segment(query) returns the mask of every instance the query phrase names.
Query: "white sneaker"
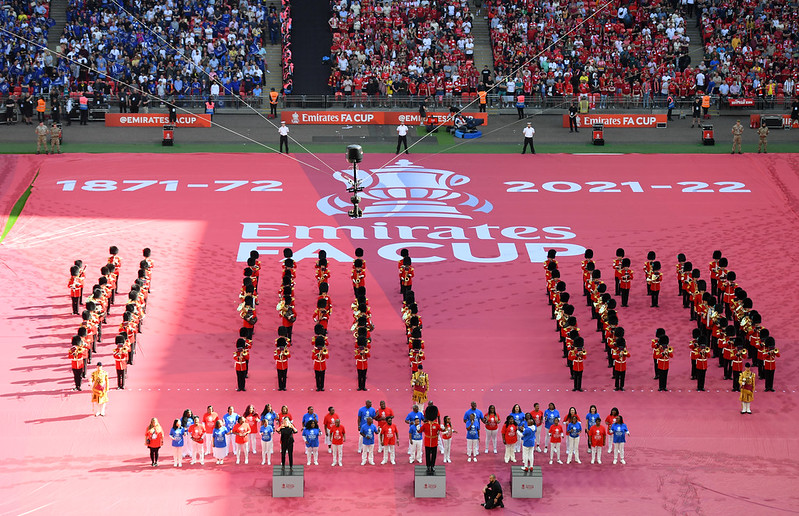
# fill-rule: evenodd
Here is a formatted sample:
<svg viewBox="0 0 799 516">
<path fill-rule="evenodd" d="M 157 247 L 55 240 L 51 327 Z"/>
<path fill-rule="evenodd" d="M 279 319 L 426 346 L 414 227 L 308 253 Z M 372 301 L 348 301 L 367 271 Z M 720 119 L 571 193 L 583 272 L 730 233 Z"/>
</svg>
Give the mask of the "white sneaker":
<svg viewBox="0 0 799 516">
<path fill-rule="evenodd" d="M 617 460 L 615 458 L 613 461 L 613 464 L 617 464 Z"/>
<path fill-rule="evenodd" d="M 337 465 L 337 464 L 338 463 L 334 462 L 330 465 L 333 467 Z"/>
<path fill-rule="evenodd" d="M 545 454 L 548 450 L 547 447 L 545 447 L 543 451 Z"/>
<path fill-rule="evenodd" d="M 240 464 L 240 460 L 238 457 L 236 460 L 236 464 Z"/>
<path fill-rule="evenodd" d="M 245 456 L 245 464 L 248 464 L 248 456 Z"/>
<path fill-rule="evenodd" d="M 601 459 L 598 459 L 597 462 L 598 464 L 602 464 Z"/>
<path fill-rule="evenodd" d="M 486 454 L 490 451 L 488 449 L 485 449 L 484 453 Z"/>
<path fill-rule="evenodd" d="M 511 462 L 515 463 L 518 461 L 515 459 L 511 459 Z"/>
<path fill-rule="evenodd" d="M 197 462 L 195 460 L 191 460 L 190 464 L 193 465 Z"/>
<path fill-rule="evenodd" d="M 419 459 L 418 458 L 417 463 L 421 464 L 423 462 L 421 461 L 423 460 Z"/>
<path fill-rule="evenodd" d="M 581 464 L 581 462 L 579 458 L 577 458 L 575 459 L 578 464 Z"/>
<path fill-rule="evenodd" d="M 411 464 L 413 464 L 414 461 L 412 457 L 409 462 Z"/>
<path fill-rule="evenodd" d="M 361 467 L 362 466 L 366 464 L 366 462 L 364 459 L 361 463 Z"/>
<path fill-rule="evenodd" d="M 468 457 L 467 462 L 472 462 L 472 457 Z"/>
<path fill-rule="evenodd" d="M 557 460 L 558 464 L 563 464 L 563 462 L 559 459 Z"/>
<path fill-rule="evenodd" d="M 265 465 L 266 461 L 264 460 L 262 460 L 261 465 Z"/>
<path fill-rule="evenodd" d="M 396 464 L 394 460 L 392 458 L 391 463 L 393 465 L 395 465 Z"/>
<path fill-rule="evenodd" d="M 473 460 L 475 462 L 477 462 L 478 458 L 477 460 L 477 457 L 474 457 Z"/>
<path fill-rule="evenodd" d="M 370 459 L 369 464 L 371 465 L 375 465 L 374 461 L 371 461 Z"/>
<path fill-rule="evenodd" d="M 179 462 L 178 467 L 182 467 L 182 463 L 180 463 Z"/>
<path fill-rule="evenodd" d="M 338 464 L 339 467 L 343 467 L 343 465 L 340 461 Z"/>
<path fill-rule="evenodd" d="M 387 460 L 384 459 L 384 460 L 379 464 L 384 465 L 387 463 Z"/>
<path fill-rule="evenodd" d="M 571 463 L 571 458 L 568 458 L 566 463 L 569 464 Z"/>
<path fill-rule="evenodd" d="M 539 445 L 538 447 L 537 445 L 536 449 L 538 452 L 542 452 L 542 451 Z"/>
<path fill-rule="evenodd" d="M 549 464 L 552 465 L 553 463 L 552 459 L 551 461 L 550 459 Z"/>
<path fill-rule="evenodd" d="M 493 451 L 494 454 L 497 454 L 497 450 L 495 448 Z"/>
<path fill-rule="evenodd" d="M 314 465 L 318 465 L 318 463 L 315 459 L 314 461 Z"/>
<path fill-rule="evenodd" d="M 505 458 L 504 461 L 506 464 L 510 461 L 509 460 L 508 458 Z"/>
<path fill-rule="evenodd" d="M 624 464 L 622 465 L 626 464 L 625 460 L 624 459 L 620 459 L 621 464 Z"/>
<path fill-rule="evenodd" d="M 591 463 L 591 464 L 595 464 L 595 459 L 592 458 Z"/>
</svg>

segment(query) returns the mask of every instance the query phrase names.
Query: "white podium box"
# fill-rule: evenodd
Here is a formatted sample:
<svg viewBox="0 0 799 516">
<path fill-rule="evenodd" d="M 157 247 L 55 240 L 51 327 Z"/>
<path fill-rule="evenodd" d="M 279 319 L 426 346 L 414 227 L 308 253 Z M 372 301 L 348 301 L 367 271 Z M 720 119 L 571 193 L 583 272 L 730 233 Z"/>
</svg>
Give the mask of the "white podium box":
<svg viewBox="0 0 799 516">
<path fill-rule="evenodd" d="M 276 465 L 273 468 L 272 496 L 276 498 L 279 497 L 304 497 L 304 465 L 295 465 L 293 469 Z"/>
<path fill-rule="evenodd" d="M 414 498 L 446 498 L 446 475 L 444 466 L 435 466 L 433 475 L 428 474 L 426 466 L 418 465 L 414 467 Z"/>
<path fill-rule="evenodd" d="M 531 471 L 525 472 L 521 466 L 512 466 L 511 471 L 512 483 L 511 488 L 512 498 L 542 498 L 542 488 L 543 486 L 542 471 L 540 467 L 534 466 Z"/>
</svg>

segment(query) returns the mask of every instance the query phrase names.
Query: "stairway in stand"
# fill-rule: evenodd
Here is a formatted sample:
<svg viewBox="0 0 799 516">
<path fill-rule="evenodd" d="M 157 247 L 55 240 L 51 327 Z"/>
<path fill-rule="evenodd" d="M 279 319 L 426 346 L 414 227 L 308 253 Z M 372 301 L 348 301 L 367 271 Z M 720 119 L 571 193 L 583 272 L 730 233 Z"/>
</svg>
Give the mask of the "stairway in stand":
<svg viewBox="0 0 799 516">
<path fill-rule="evenodd" d="M 330 72 L 330 67 L 322 63 L 322 57 L 329 56 L 332 42 L 332 36 L 328 23 L 330 15 L 330 0 L 303 0 L 299 2 L 292 2 L 292 44 L 294 67 L 294 94 L 315 95 L 324 95 L 330 93 L 327 85 Z"/>
<path fill-rule="evenodd" d="M 488 20 L 485 19 L 486 11 L 484 6 L 479 15 L 474 4 L 474 0 L 469 0 L 469 6 L 473 16 L 472 29 L 472 33 L 474 40 L 474 60 L 475 68 L 479 73 L 483 68 L 486 64 L 493 74 L 494 69 Z"/>
<path fill-rule="evenodd" d="M 694 69 L 704 59 L 704 49 L 700 32 L 700 28 L 696 27 L 696 18 L 687 18 L 686 16 L 685 21 L 686 35 L 690 38 L 689 53 L 691 59 L 690 66 Z"/>
<path fill-rule="evenodd" d="M 66 12 L 68 4 L 68 0 L 51 0 L 50 4 L 49 17 L 57 23 L 49 28 L 47 44 L 49 50 L 54 51 L 58 45 L 66 23 Z"/>
</svg>

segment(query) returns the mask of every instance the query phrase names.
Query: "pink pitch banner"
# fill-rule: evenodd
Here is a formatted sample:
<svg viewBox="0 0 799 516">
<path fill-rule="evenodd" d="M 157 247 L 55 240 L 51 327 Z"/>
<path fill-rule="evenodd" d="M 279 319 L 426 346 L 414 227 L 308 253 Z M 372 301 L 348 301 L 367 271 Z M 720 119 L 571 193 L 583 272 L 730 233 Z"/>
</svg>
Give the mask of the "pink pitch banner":
<svg viewBox="0 0 799 516">
<path fill-rule="evenodd" d="M 108 127 L 159 127 L 170 124 L 168 115 L 164 114 L 151 114 L 137 113 L 133 114 L 123 113 L 108 113 L 105 117 L 105 125 Z M 180 127 L 211 128 L 211 116 L 206 114 L 179 114 L 175 126 Z"/>
<path fill-rule="evenodd" d="M 655 128 L 660 124 L 667 122 L 667 114 L 589 114 L 587 115 L 577 115 L 579 127 L 589 127 L 596 123 L 602 123 L 607 128 Z M 568 115 L 563 114 L 563 127 L 569 127 Z"/>
</svg>

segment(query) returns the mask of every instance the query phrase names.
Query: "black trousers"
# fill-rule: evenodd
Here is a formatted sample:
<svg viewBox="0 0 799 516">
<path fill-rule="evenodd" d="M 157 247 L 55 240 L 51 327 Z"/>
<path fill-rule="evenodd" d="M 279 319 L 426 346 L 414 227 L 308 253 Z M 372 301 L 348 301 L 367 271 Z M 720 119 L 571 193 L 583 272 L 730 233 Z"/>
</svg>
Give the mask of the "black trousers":
<svg viewBox="0 0 799 516">
<path fill-rule="evenodd" d="M 428 470 L 432 470 L 435 466 L 437 455 L 437 447 L 425 447 L 425 462 Z"/>
<path fill-rule="evenodd" d="M 522 154 L 525 154 L 526 150 L 529 144 L 530 151 L 533 155 L 535 152 L 533 138 L 531 137 L 529 138 L 525 137 L 523 147 Z"/>
<path fill-rule="evenodd" d="M 524 107 L 517 107 L 518 119 L 522 119 L 525 117 L 524 112 Z"/>
<path fill-rule="evenodd" d="M 732 385 L 733 383 L 732 391 L 737 392 L 741 391 L 740 390 L 739 381 L 739 376 L 740 378 L 741 371 L 732 371 Z"/>
<path fill-rule="evenodd" d="M 495 502 L 496 496 L 493 492 L 488 491 L 484 493 L 484 507 L 487 509 L 492 509 L 496 507 L 503 502 L 503 496 L 504 495 L 500 494 L 498 502 Z"/>
<path fill-rule="evenodd" d="M 724 360 L 723 366 L 724 368 L 724 379 L 728 380 L 731 379 L 732 375 L 732 364 L 731 360 L 725 359 Z"/>
<path fill-rule="evenodd" d="M 691 359 L 691 379 L 696 379 L 697 373 L 696 360 Z"/>
<path fill-rule="evenodd" d="M 582 379 L 583 371 L 573 371 L 574 387 L 575 390 L 582 390 Z"/>
<path fill-rule="evenodd" d="M 237 384 L 237 391 L 244 391 L 246 386 L 246 379 L 247 371 L 245 370 L 239 371 L 241 370 L 236 370 Z"/>
<path fill-rule="evenodd" d="M 765 390 L 768 391 L 773 390 L 773 384 L 774 380 L 775 370 L 771 370 L 767 369 L 764 371 L 765 375 Z"/>
<path fill-rule="evenodd" d="M 76 389 L 80 390 L 83 376 L 84 369 L 72 369 L 74 378 L 75 386 Z"/>
<path fill-rule="evenodd" d="M 615 387 L 618 391 L 619 390 L 624 388 L 625 379 L 626 375 L 626 371 L 615 371 Z"/>
<path fill-rule="evenodd" d="M 659 384 L 659 390 L 667 390 L 668 369 L 662 370 L 664 369 L 660 369 L 658 374 Z"/>
<path fill-rule="evenodd" d="M 160 447 L 156 448 L 152 447 L 149 448 L 151 461 L 155 465 L 158 461 L 159 457 L 159 453 Z"/>
<path fill-rule="evenodd" d="M 572 130 L 576 131 L 578 130 L 577 121 L 576 117 L 572 118 L 573 117 L 569 117 L 569 123 L 570 133 Z"/>
<path fill-rule="evenodd" d="M 617 277 L 615 277 L 614 280 L 615 290 L 615 294 L 616 296 L 620 296 L 621 295 L 620 286 L 620 279 Z"/>
<path fill-rule="evenodd" d="M 83 109 L 85 110 L 80 110 L 80 125 L 88 125 L 88 109 Z"/>
<path fill-rule="evenodd" d="M 366 386 L 367 370 L 365 369 L 358 369 L 357 371 L 358 385 L 358 390 L 366 390 Z"/>
<path fill-rule="evenodd" d="M 293 468 L 293 451 L 294 443 L 293 438 L 290 442 L 286 443 L 281 442 L 281 465 L 285 467 L 286 461 L 286 457 L 288 453 L 289 466 Z"/>
<path fill-rule="evenodd" d="M 697 390 L 704 390 L 705 384 L 705 379 L 707 370 L 705 369 L 697 369 L 696 373 L 697 385 Z"/>
<path fill-rule="evenodd" d="M 657 359 L 653 359 L 654 369 L 654 379 L 660 378 L 659 377 L 659 370 L 657 366 Z"/>
<path fill-rule="evenodd" d="M 124 389 L 125 385 L 126 375 L 126 370 L 122 369 L 124 370 L 117 369 L 116 371 L 117 375 L 117 380 L 118 388 L 120 389 Z"/>
<path fill-rule="evenodd" d="M 78 297 L 71 297 L 73 315 L 78 315 L 79 313 L 80 298 Z"/>
<path fill-rule="evenodd" d="M 278 369 L 277 372 L 278 386 L 278 390 L 286 390 L 287 376 L 287 369 Z"/>
<path fill-rule="evenodd" d="M 280 152 L 283 152 L 283 148 L 285 144 L 285 153 L 289 154 L 288 142 L 288 138 L 287 134 L 286 136 L 281 135 L 280 138 Z"/>
<path fill-rule="evenodd" d="M 270 103 L 270 115 L 276 116 L 277 114 L 277 104 L 275 103 Z"/>
<path fill-rule="evenodd" d="M 628 289 L 620 288 L 621 303 L 622 307 L 626 307 L 628 304 L 630 289 Z"/>
<path fill-rule="evenodd" d="M 404 146 L 405 151 L 406 155 L 408 153 L 407 136 L 398 136 L 396 154 L 400 153 L 401 146 L 405 145 Z"/>
<path fill-rule="evenodd" d="M 486 104 L 482 103 L 480 103 L 479 106 L 479 112 L 486 112 Z"/>
<path fill-rule="evenodd" d="M 324 390 L 325 372 L 326 371 L 319 371 L 315 370 L 314 373 L 315 374 L 316 388 L 319 392 Z"/>
<path fill-rule="evenodd" d="M 651 291 L 651 306 L 654 307 L 658 307 L 659 297 L 660 290 L 655 290 L 655 291 Z"/>
</svg>

